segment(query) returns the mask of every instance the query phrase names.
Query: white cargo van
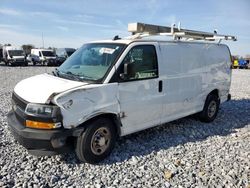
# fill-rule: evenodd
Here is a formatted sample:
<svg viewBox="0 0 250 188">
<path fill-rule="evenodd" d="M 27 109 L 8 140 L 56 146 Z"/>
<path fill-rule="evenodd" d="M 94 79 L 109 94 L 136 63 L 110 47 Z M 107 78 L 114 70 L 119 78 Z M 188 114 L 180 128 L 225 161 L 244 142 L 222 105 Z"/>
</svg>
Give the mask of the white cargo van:
<svg viewBox="0 0 250 188">
<path fill-rule="evenodd" d="M 8 115 L 8 122 L 15 138 L 33 154 L 40 155 L 48 155 L 68 151 L 68 149 L 74 149 L 78 157 L 82 161 L 93 163 L 98 162 L 108 156 L 114 146 L 117 137 L 126 135 L 190 115 L 197 113 L 201 120 L 205 122 L 211 122 L 216 118 L 220 104 L 230 99 L 229 91 L 231 79 L 231 58 L 229 49 L 226 45 L 217 43 L 193 41 L 189 42 L 184 40 L 202 40 L 228 39 L 237 40 L 232 36 L 225 36 L 209 33 L 136 23 L 128 26 L 134 35 L 126 39 L 115 38 L 111 40 L 87 43 L 79 49 L 51 74 L 43 74 L 31 77 L 20 82 L 15 86 L 12 98 L 13 108 Z M 169 35 L 174 37 L 174 40 L 166 41 L 150 38 L 154 35 Z M 145 38 L 148 35 L 150 39 Z"/>
<path fill-rule="evenodd" d="M 3 46 L 2 49 L 3 57 L 3 61 L 4 61 L 6 65 L 23 65 L 27 66 L 28 64 L 26 60 L 24 51 L 21 47 L 7 46 Z"/>
<path fill-rule="evenodd" d="M 45 66 L 50 65 L 57 65 L 56 58 L 56 56 L 53 50 L 47 49 L 31 49 L 31 53 L 30 57 L 31 61 L 33 64 L 34 65 L 38 64 L 47 65 Z"/>
</svg>

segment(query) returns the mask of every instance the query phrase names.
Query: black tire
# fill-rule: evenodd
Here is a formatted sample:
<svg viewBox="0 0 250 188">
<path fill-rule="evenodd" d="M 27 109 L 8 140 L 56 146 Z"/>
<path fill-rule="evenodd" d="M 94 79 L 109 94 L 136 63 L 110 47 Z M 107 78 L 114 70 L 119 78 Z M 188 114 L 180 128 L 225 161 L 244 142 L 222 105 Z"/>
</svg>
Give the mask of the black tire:
<svg viewBox="0 0 250 188">
<path fill-rule="evenodd" d="M 200 121 L 210 123 L 208 122 L 212 122 L 216 117 L 218 113 L 220 102 L 218 96 L 214 95 L 215 94 L 212 94 L 208 95 L 207 99 L 206 99 L 204 107 L 202 112 L 199 113 L 199 117 Z"/>
<path fill-rule="evenodd" d="M 117 135 L 115 129 L 113 122 L 109 119 L 105 118 L 99 118 L 89 123 L 86 129 L 82 134 L 82 135 L 77 138 L 75 150 L 77 156 L 80 161 L 90 163 L 92 164 L 97 163 L 101 161 L 107 157 L 111 152 L 114 147 Z M 104 146 L 99 146 L 102 144 Z"/>
<path fill-rule="evenodd" d="M 34 67 L 36 64 L 36 62 L 32 59 L 31 61 Z"/>
</svg>

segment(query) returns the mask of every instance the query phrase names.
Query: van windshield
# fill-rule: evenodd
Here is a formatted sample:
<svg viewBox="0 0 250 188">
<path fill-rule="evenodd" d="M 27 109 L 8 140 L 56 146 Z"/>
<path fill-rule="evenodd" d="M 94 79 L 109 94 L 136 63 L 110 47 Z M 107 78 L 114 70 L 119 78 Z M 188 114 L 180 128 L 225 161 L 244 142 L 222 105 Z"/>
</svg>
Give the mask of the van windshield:
<svg viewBox="0 0 250 188">
<path fill-rule="evenodd" d="M 51 51 L 42 51 L 43 56 L 50 57 L 54 57 L 56 55 Z"/>
<path fill-rule="evenodd" d="M 24 56 L 24 51 L 20 50 L 10 50 L 8 51 L 9 55 L 10 56 Z"/>
<path fill-rule="evenodd" d="M 124 44 L 97 43 L 93 43 L 91 44 L 85 44 L 69 57 L 58 69 L 59 74 L 63 75 L 70 75 L 78 78 L 78 80 L 80 79 L 89 81 L 100 82 L 117 59 L 122 52 L 125 46 Z M 68 76 L 66 77 L 69 78 Z"/>
</svg>

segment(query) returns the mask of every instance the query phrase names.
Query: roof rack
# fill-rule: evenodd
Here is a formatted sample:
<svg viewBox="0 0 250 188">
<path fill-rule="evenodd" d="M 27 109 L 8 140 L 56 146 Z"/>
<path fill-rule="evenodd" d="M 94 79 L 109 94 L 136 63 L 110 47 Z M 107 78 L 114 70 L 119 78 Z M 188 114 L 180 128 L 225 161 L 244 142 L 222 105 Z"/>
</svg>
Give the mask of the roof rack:
<svg viewBox="0 0 250 188">
<path fill-rule="evenodd" d="M 132 33 L 132 36 L 131 36 L 127 38 L 133 39 L 137 39 L 145 37 L 158 35 L 167 36 L 173 36 L 174 40 L 186 39 L 187 40 L 201 40 L 212 41 L 219 40 L 219 42 L 222 40 L 228 40 L 237 41 L 237 39 L 235 36 L 227 35 L 223 35 L 217 34 L 216 30 L 212 33 L 185 29 L 181 29 L 181 26 L 179 22 L 177 29 L 173 23 L 171 27 L 154 25 L 142 23 L 129 23 L 128 26 L 128 31 Z"/>
</svg>

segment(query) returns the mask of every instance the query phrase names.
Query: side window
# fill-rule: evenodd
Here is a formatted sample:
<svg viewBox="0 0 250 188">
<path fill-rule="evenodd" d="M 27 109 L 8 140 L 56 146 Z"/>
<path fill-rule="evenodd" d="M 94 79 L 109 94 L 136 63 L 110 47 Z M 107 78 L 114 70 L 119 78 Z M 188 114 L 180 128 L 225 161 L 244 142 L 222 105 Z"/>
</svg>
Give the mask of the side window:
<svg viewBox="0 0 250 188">
<path fill-rule="evenodd" d="M 154 46 L 152 45 L 139 45 L 134 47 L 128 52 L 121 65 L 121 74 L 120 75 L 123 80 L 136 80 L 153 78 L 158 77 L 158 67 L 156 51 Z M 130 69 L 126 70 L 130 72 L 125 75 L 124 72 L 124 68 L 125 70 L 127 66 Z"/>
<path fill-rule="evenodd" d="M 42 55 L 40 51 L 39 52 L 39 57 L 42 57 Z"/>
</svg>

